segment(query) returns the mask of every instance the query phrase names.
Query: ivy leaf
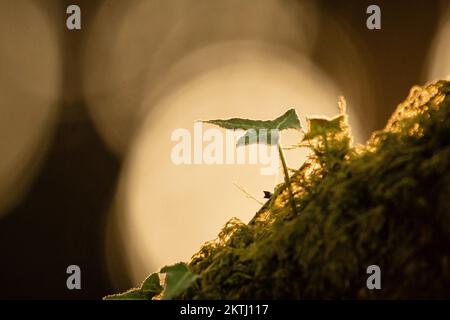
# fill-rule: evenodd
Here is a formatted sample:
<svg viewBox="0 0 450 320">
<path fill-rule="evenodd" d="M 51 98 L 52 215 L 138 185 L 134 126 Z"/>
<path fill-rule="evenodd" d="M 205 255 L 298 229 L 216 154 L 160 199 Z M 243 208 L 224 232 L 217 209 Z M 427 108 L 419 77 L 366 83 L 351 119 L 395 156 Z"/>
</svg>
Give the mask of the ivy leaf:
<svg viewBox="0 0 450 320">
<path fill-rule="evenodd" d="M 144 293 L 141 289 L 137 288 L 135 288 L 120 294 L 110 295 L 103 298 L 105 300 L 148 300 Z"/>
<path fill-rule="evenodd" d="M 166 273 L 165 288 L 163 295 L 163 300 L 170 300 L 177 296 L 192 285 L 194 281 L 199 277 L 188 270 L 188 266 L 184 263 L 179 263 L 172 266 L 167 266 L 161 269 L 160 273 Z"/>
<path fill-rule="evenodd" d="M 150 298 L 159 294 L 162 292 L 163 288 L 160 283 L 160 281 L 158 273 L 154 273 L 148 277 L 143 283 L 141 289 L 146 296 Z"/>
<path fill-rule="evenodd" d="M 285 113 L 281 116 L 273 120 L 253 120 L 237 118 L 233 118 L 226 120 L 214 120 L 204 121 L 202 122 L 213 124 L 222 127 L 222 128 L 235 130 L 239 129 L 243 130 L 254 129 L 268 129 L 266 130 L 275 129 L 281 130 L 288 129 L 301 129 L 300 122 L 296 113 L 295 109 L 291 108 Z"/>
<path fill-rule="evenodd" d="M 255 143 L 278 144 L 278 132 L 287 129 L 293 129 L 300 130 L 301 126 L 300 121 L 296 113 L 295 109 L 292 108 L 282 115 L 273 120 L 254 120 L 238 118 L 233 118 L 225 120 L 216 119 L 216 120 L 202 121 L 205 123 L 213 124 L 226 129 L 237 130 L 246 130 L 246 132 L 238 141 L 237 146 Z M 266 133 L 266 139 L 259 139 L 264 132 Z M 272 139 L 271 133 L 277 132 L 277 135 Z"/>
<path fill-rule="evenodd" d="M 163 288 L 160 284 L 159 276 L 158 273 L 154 273 L 148 277 L 143 283 L 140 288 L 135 288 L 130 290 L 123 293 L 107 296 L 103 300 L 151 300 L 155 296 L 162 292 Z"/>
<path fill-rule="evenodd" d="M 342 132 L 345 121 L 345 115 L 342 114 L 337 116 L 330 119 L 328 118 L 311 118 L 307 119 L 308 122 L 309 132 L 306 133 L 302 141 L 307 141 L 324 135 L 328 133 L 337 133 Z"/>
<path fill-rule="evenodd" d="M 263 143 L 269 145 L 277 145 L 279 141 L 279 135 L 277 130 L 273 129 L 269 131 L 265 129 L 257 129 L 259 130 L 250 129 L 241 137 L 239 139 L 237 143 L 237 147 L 245 145 L 249 145 L 255 143 Z M 273 134 L 273 139 L 272 137 Z"/>
</svg>

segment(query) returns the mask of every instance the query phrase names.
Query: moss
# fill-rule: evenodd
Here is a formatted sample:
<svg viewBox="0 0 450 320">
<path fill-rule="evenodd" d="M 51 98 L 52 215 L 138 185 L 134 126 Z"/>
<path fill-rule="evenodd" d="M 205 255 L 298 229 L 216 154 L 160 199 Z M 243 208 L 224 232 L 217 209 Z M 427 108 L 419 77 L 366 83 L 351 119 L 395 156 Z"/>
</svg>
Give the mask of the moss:
<svg viewBox="0 0 450 320">
<path fill-rule="evenodd" d="M 312 149 L 311 156 L 291 177 L 297 214 L 289 207 L 288 194 L 283 185 L 278 186 L 273 195 L 248 225 L 235 218 L 228 222 L 216 240 L 206 244 L 193 257 L 189 265 L 190 270 L 201 277 L 178 298 L 188 299 L 303 299 L 326 298 L 450 298 L 450 81 L 441 81 L 424 87 L 414 87 L 405 102 L 400 104 L 384 129 L 374 133 L 366 145 L 353 145 L 345 117 L 340 129 L 303 140 L 300 145 Z M 366 290 L 366 267 L 373 264 L 379 265 L 382 272 L 382 290 Z"/>
</svg>

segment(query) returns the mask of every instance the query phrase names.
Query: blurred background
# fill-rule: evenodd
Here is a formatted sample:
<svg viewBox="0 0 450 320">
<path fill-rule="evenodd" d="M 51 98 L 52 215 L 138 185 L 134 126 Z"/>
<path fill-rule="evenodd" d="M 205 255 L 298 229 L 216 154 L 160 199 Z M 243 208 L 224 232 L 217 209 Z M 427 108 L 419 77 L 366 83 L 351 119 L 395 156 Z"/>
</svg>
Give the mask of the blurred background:
<svg viewBox="0 0 450 320">
<path fill-rule="evenodd" d="M 235 216 L 248 222 L 263 202 L 262 190 L 272 190 L 280 176 L 260 176 L 258 165 L 174 165 L 170 160 L 172 130 L 184 127 L 192 132 L 194 120 L 239 117 L 266 119 L 275 117 L 294 106 L 304 122 L 307 115 L 336 115 L 338 95 L 345 96 L 355 141 L 363 144 L 373 130 L 381 129 L 397 104 L 403 100 L 412 85 L 447 77 L 450 73 L 450 4 L 447 0 L 345 1 L 317 0 L 84 0 L 0 0 L 0 299 L 99 299 L 105 295 L 137 285 L 150 273 L 169 263 L 188 260 L 201 244 L 214 238 L 226 221 Z M 66 27 L 66 7 L 72 4 L 81 6 L 82 30 L 69 32 Z M 80 265 L 82 273 L 82 290 L 67 290 L 66 285 L 66 267 L 72 264 Z M 368 30 L 366 8 L 372 4 L 380 5 L 382 30 Z M 299 167 L 306 154 L 304 150 L 291 150 L 287 155 L 290 166 Z M 284 145 L 294 144 L 299 138 L 298 133 L 290 132 L 282 137 Z M 249 199 L 239 188 L 244 188 L 256 199 Z"/>
</svg>

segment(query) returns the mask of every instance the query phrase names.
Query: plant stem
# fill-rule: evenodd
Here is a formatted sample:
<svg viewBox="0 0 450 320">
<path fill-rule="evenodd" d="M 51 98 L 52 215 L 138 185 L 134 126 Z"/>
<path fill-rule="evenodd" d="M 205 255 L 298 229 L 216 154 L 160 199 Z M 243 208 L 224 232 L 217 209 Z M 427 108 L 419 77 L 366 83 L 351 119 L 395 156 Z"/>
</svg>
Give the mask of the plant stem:
<svg viewBox="0 0 450 320">
<path fill-rule="evenodd" d="M 278 147 L 279 155 L 281 160 L 284 173 L 284 178 L 286 186 L 288 190 L 289 197 L 289 201 L 294 215 L 297 215 L 296 205 L 295 204 L 292 187 L 290 182 L 289 173 L 286 163 L 283 151 L 280 143 L 278 143 Z"/>
</svg>

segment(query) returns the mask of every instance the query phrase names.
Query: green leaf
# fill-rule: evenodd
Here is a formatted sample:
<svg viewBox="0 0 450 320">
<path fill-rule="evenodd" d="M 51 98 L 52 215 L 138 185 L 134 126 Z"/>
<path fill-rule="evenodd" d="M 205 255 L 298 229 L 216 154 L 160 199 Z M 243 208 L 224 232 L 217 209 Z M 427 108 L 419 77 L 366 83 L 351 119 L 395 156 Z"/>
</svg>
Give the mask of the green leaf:
<svg viewBox="0 0 450 320">
<path fill-rule="evenodd" d="M 158 273 L 154 273 L 148 277 L 143 283 L 141 289 L 146 296 L 150 298 L 161 293 L 163 289 L 162 285 L 161 287 L 159 276 Z"/>
<path fill-rule="evenodd" d="M 309 132 L 304 135 L 303 141 L 311 140 L 317 137 L 323 136 L 328 133 L 337 133 L 342 131 L 345 121 L 345 115 L 342 114 L 330 119 L 324 118 L 311 118 L 307 119 L 308 121 Z"/>
<path fill-rule="evenodd" d="M 237 118 L 233 118 L 225 120 L 216 119 L 216 120 L 202 121 L 205 123 L 213 124 L 226 129 L 237 130 L 247 130 L 243 137 L 240 138 L 237 144 L 238 146 L 262 142 L 268 144 L 278 144 L 278 132 L 272 142 L 271 135 L 271 130 L 280 131 L 287 129 L 293 129 L 300 130 L 301 126 L 300 121 L 296 113 L 295 109 L 289 109 L 286 113 L 273 120 L 254 120 Z M 261 130 L 267 131 L 267 138 L 260 141 L 259 137 L 265 132 Z"/>
<path fill-rule="evenodd" d="M 110 295 L 103 298 L 105 300 L 149 300 L 141 289 L 135 288 L 120 294 Z"/>
<path fill-rule="evenodd" d="M 257 129 L 259 130 L 250 129 L 241 137 L 239 139 L 237 143 L 237 147 L 244 145 L 247 145 L 255 143 L 262 143 L 270 145 L 277 145 L 279 141 L 279 136 L 278 131 L 274 129 L 269 131 L 262 131 L 267 129 Z M 272 137 L 273 134 L 273 139 Z"/>
<path fill-rule="evenodd" d="M 130 290 L 123 293 L 107 296 L 103 300 L 151 300 L 155 296 L 162 292 L 163 288 L 160 284 L 159 276 L 158 273 L 154 273 L 145 280 L 140 288 L 135 288 Z"/>
<path fill-rule="evenodd" d="M 167 266 L 161 269 L 160 273 L 166 273 L 165 288 L 163 295 L 163 300 L 170 300 L 177 296 L 192 285 L 194 281 L 199 277 L 188 270 L 188 266 L 184 263 L 179 263 L 172 266 Z"/>
<path fill-rule="evenodd" d="M 226 120 L 214 120 L 204 121 L 202 122 L 213 124 L 222 127 L 222 128 L 235 130 L 240 129 L 244 130 L 253 129 L 265 129 L 269 130 L 274 129 L 282 130 L 287 129 L 301 129 L 300 122 L 296 113 L 295 109 L 289 109 L 286 113 L 279 117 L 274 120 L 253 120 L 237 118 L 233 118 Z"/>
</svg>

